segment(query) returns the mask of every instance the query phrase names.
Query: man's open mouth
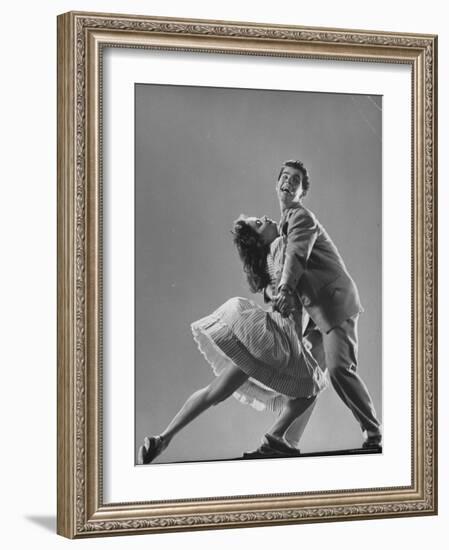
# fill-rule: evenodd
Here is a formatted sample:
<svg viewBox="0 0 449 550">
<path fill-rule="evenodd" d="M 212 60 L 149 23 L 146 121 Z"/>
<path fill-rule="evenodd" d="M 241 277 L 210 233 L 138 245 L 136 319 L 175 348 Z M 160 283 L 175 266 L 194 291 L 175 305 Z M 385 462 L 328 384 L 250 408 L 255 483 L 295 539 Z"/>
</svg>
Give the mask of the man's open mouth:
<svg viewBox="0 0 449 550">
<path fill-rule="evenodd" d="M 281 192 L 286 194 L 291 195 L 293 194 L 290 189 L 283 187 L 282 189 L 281 187 Z"/>
</svg>

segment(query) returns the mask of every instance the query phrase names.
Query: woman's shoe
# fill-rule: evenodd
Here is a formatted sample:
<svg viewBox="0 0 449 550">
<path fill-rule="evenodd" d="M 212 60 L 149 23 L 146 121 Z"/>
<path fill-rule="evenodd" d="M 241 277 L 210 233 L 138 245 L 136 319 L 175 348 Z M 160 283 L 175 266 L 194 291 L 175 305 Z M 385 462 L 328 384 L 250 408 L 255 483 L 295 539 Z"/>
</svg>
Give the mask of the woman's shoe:
<svg viewBox="0 0 449 550">
<path fill-rule="evenodd" d="M 382 450 L 382 435 L 380 432 L 379 434 L 375 434 L 367 436 L 362 446 L 363 449 L 368 450 Z"/>
<path fill-rule="evenodd" d="M 157 436 L 153 437 L 144 437 L 144 443 L 139 449 L 137 459 L 137 465 L 150 464 L 162 451 L 164 447 L 163 444 L 163 440 L 162 436 Z"/>
<path fill-rule="evenodd" d="M 269 447 L 274 450 L 288 456 L 300 456 L 300 450 L 290 445 L 285 441 L 272 435 L 267 433 L 264 438 Z"/>
<path fill-rule="evenodd" d="M 269 434 L 266 434 L 260 447 L 254 451 L 244 453 L 242 458 L 277 458 L 296 457 L 301 455 L 300 450 Z"/>
</svg>

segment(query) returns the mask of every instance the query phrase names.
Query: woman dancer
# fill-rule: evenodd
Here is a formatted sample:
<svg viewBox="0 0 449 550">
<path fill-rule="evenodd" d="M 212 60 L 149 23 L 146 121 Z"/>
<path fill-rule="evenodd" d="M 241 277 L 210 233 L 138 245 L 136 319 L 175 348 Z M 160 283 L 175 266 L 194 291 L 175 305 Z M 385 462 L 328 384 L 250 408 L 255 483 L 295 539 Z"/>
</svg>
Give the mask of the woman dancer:
<svg viewBox="0 0 449 550">
<path fill-rule="evenodd" d="M 296 310 L 286 319 L 280 313 L 266 310 L 251 300 L 243 298 L 232 298 L 212 313 L 191 324 L 192 333 L 199 349 L 211 366 L 216 377 L 209 385 L 198 390 L 191 395 L 163 432 L 156 436 L 146 437 L 138 452 L 137 464 L 148 464 L 164 451 L 177 433 L 207 409 L 234 395 L 238 400 L 259 410 L 267 408 L 278 413 L 279 417 L 264 438 L 259 454 L 280 456 L 297 456 L 300 452 L 286 441 L 285 434 L 294 421 L 302 415 L 307 422 L 317 394 L 327 386 L 327 378 L 302 340 L 302 311 L 298 299 Z M 283 260 L 283 240 L 279 235 L 276 223 L 267 217 L 247 217 L 242 215 L 234 222 L 233 237 L 246 274 L 250 289 L 253 293 L 264 292 L 265 301 L 271 301 L 276 291 Z"/>
</svg>

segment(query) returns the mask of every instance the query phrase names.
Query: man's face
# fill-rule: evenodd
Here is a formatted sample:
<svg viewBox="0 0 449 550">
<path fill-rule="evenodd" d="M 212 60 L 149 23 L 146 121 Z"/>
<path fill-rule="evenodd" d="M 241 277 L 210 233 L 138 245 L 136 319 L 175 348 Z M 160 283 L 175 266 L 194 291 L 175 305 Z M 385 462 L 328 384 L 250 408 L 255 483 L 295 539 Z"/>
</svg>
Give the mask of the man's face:
<svg viewBox="0 0 449 550">
<path fill-rule="evenodd" d="M 287 208 L 291 206 L 299 204 L 303 193 L 301 171 L 293 167 L 285 166 L 277 182 L 276 187 L 277 194 L 281 207 Z"/>
</svg>

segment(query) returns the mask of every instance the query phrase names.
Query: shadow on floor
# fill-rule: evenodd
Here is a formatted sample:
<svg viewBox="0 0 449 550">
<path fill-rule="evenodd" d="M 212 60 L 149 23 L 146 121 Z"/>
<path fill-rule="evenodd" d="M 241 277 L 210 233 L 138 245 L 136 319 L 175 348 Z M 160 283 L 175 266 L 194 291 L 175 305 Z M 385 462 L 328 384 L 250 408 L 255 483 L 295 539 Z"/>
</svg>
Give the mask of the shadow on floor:
<svg viewBox="0 0 449 550">
<path fill-rule="evenodd" d="M 48 531 L 56 533 L 56 516 L 42 516 L 33 515 L 29 516 L 25 516 L 25 519 L 43 528 Z"/>
</svg>

